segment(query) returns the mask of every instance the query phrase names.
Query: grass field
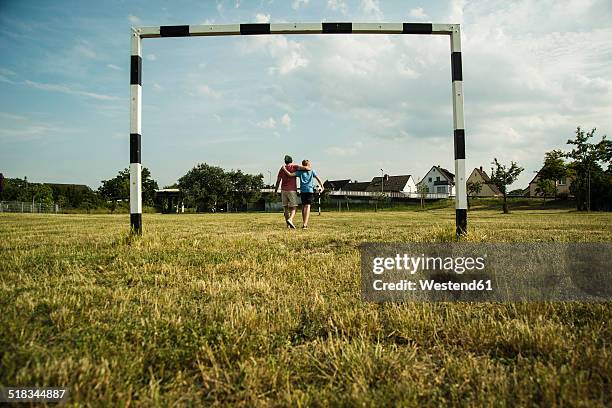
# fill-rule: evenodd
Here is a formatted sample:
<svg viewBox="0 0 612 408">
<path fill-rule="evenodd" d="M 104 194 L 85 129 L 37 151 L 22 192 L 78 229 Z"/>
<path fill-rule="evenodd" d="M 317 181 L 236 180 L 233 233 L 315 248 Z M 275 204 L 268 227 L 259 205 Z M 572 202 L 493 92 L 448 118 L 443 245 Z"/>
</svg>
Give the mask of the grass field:
<svg viewBox="0 0 612 408">
<path fill-rule="evenodd" d="M 610 406 L 612 315 L 611 303 L 453 304 L 449 303 L 367 304 L 360 301 L 359 243 L 375 241 L 441 242 L 454 238 L 454 210 L 443 209 L 424 212 L 328 213 L 313 217 L 310 230 L 286 231 L 280 214 L 144 215 L 144 237 L 131 240 L 126 233 L 130 219 L 124 215 L 46 215 L 0 214 L 0 384 L 14 386 L 64 386 L 70 390 L 70 404 L 101 406 L 188 406 L 198 404 L 252 406 L 443 406 Z M 612 241 L 612 213 L 577 214 L 566 210 L 516 211 L 508 215 L 486 210 L 470 213 L 470 241 L 504 242 L 549 241 Z"/>
</svg>

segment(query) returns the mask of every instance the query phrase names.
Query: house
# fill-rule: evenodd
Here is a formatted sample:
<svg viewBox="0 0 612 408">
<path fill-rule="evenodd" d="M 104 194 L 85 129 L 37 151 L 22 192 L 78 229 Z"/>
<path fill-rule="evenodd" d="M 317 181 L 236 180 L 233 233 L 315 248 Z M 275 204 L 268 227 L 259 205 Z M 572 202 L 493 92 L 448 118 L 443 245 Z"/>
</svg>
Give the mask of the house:
<svg viewBox="0 0 612 408">
<path fill-rule="evenodd" d="M 467 179 L 467 183 L 480 183 L 481 187 L 480 192 L 472 196 L 476 197 L 498 197 L 503 195 L 499 189 L 491 181 L 490 177 L 486 173 L 482 167 L 475 168 Z"/>
<path fill-rule="evenodd" d="M 326 190 L 331 191 L 335 191 L 342 190 L 345 185 L 351 182 L 351 180 L 349 179 L 345 179 L 341 180 L 327 180 L 325 181 L 323 186 Z"/>
<path fill-rule="evenodd" d="M 353 181 L 355 182 L 348 183 L 343 186 L 342 191 L 361 192 L 365 192 L 367 188 L 370 184 L 370 182 L 361 182 Z"/>
<path fill-rule="evenodd" d="M 428 193 L 442 194 L 450 196 L 455 195 L 455 189 L 454 174 L 438 165 L 431 168 L 417 185 L 426 185 Z"/>
<path fill-rule="evenodd" d="M 570 176 L 564 177 L 559 180 L 555 181 L 556 191 L 556 196 L 571 196 L 570 187 L 573 180 L 574 179 Z M 538 188 L 537 184 L 540 179 L 540 171 L 538 171 L 527 187 L 525 196 L 530 197 L 542 197 L 542 193 L 538 193 Z"/>
<path fill-rule="evenodd" d="M 394 176 L 384 175 L 384 177 L 374 177 L 367 187 L 365 191 L 370 192 L 399 192 L 416 193 L 416 185 L 412 176 L 410 175 L 400 175 Z"/>
</svg>

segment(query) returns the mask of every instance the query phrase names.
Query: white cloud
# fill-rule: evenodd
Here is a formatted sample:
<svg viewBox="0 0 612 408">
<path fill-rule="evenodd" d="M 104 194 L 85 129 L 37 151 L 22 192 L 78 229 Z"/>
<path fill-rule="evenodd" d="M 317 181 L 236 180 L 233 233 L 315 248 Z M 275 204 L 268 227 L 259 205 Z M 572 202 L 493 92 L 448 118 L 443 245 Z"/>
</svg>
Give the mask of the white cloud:
<svg viewBox="0 0 612 408">
<path fill-rule="evenodd" d="M 308 60 L 302 55 L 298 52 L 294 50 L 289 53 L 289 54 L 282 57 L 277 67 L 270 68 L 270 72 L 278 71 L 282 75 L 288 74 L 297 69 L 307 67 L 308 65 Z"/>
<path fill-rule="evenodd" d="M 285 126 L 288 130 L 291 129 L 292 123 L 292 121 L 290 115 L 287 113 L 285 113 L 281 118 L 280 120 L 281 124 Z"/>
<path fill-rule="evenodd" d="M 113 96 L 102 94 L 95 93 L 73 89 L 73 88 L 67 85 L 63 84 L 49 84 L 36 82 L 28 80 L 24 80 L 24 84 L 33 88 L 47 91 L 56 92 L 80 96 L 84 96 L 91 99 L 108 101 L 111 100 L 119 100 L 120 98 Z"/>
<path fill-rule="evenodd" d="M 344 0 L 328 0 L 327 5 L 328 8 L 334 11 L 339 11 L 344 14 L 346 14 L 347 10 L 347 6 Z"/>
<path fill-rule="evenodd" d="M 112 64 L 107 64 L 107 67 L 113 70 L 122 71 L 122 70 L 119 66 Z"/>
<path fill-rule="evenodd" d="M 241 42 L 240 48 L 244 54 L 263 52 L 272 57 L 275 65 L 269 69 L 269 73 L 278 73 L 282 75 L 286 75 L 294 71 L 308 66 L 309 60 L 303 52 L 302 44 L 296 41 L 288 40 L 286 36 L 282 35 L 276 35 L 272 36 L 259 36 L 249 39 L 250 41 Z M 269 21 L 269 16 L 257 15 L 257 22 L 263 22 Z"/>
<path fill-rule="evenodd" d="M 380 9 L 380 5 L 378 0 L 362 0 L 360 7 L 363 13 L 368 16 L 375 19 L 379 20 L 383 19 L 383 14 Z"/>
<path fill-rule="evenodd" d="M 212 89 L 207 85 L 204 84 L 197 87 L 197 92 L 201 95 L 207 96 L 215 98 L 219 98 L 221 95 L 221 93 Z"/>
<path fill-rule="evenodd" d="M 450 10 L 448 22 L 455 23 L 463 24 L 464 20 L 463 18 L 464 8 L 467 0 L 450 0 Z"/>
<path fill-rule="evenodd" d="M 406 55 L 402 55 L 396 62 L 397 71 L 403 76 L 412 79 L 420 77 L 420 73 L 413 67 L 414 63 L 411 64 L 411 60 Z"/>
<path fill-rule="evenodd" d="M 156 83 L 153 84 L 153 89 L 156 91 L 161 91 L 163 89 L 160 84 Z"/>
<path fill-rule="evenodd" d="M 261 128 L 268 129 L 274 129 L 276 126 L 276 121 L 274 118 L 270 117 L 268 119 L 258 122 L 256 125 Z"/>
<path fill-rule="evenodd" d="M 64 136 L 68 133 L 74 132 L 74 130 L 66 127 L 58 126 L 52 123 L 40 122 L 26 117 L 5 112 L 0 112 L 0 117 L 6 120 L 0 128 L 0 140 L 5 139 L 18 139 L 22 141 L 33 140 L 39 140 L 45 138 L 54 138 Z"/>
<path fill-rule="evenodd" d="M 157 59 L 157 58 L 156 54 L 148 54 L 144 57 L 148 60 L 151 61 L 156 61 Z"/>
<path fill-rule="evenodd" d="M 429 16 L 425 13 L 423 8 L 422 7 L 418 7 L 410 10 L 409 13 L 410 16 L 417 19 L 424 19 L 428 17 Z"/>
<path fill-rule="evenodd" d="M 23 116 L 14 114 L 6 112 L 0 112 L 0 117 L 11 120 L 15 120 L 20 121 L 27 119 Z"/>
<path fill-rule="evenodd" d="M 87 58 L 94 59 L 98 56 L 97 55 L 96 53 L 92 48 L 89 42 L 85 41 L 82 41 L 74 47 L 75 52 L 79 55 Z"/>
<path fill-rule="evenodd" d="M 258 13 L 255 17 L 256 23 L 269 23 L 270 21 L 270 14 L 265 15 L 267 14 Z"/>
<path fill-rule="evenodd" d="M 128 14 L 128 19 L 131 24 L 139 24 L 141 23 L 141 19 L 139 17 L 130 14 L 129 16 Z"/>
<path fill-rule="evenodd" d="M 332 156 L 343 156 L 341 157 L 350 156 L 354 156 L 360 152 L 364 146 L 362 142 L 358 141 L 351 145 L 345 146 L 331 146 L 325 149 L 325 153 Z"/>
<path fill-rule="evenodd" d="M 45 125 L 28 125 L 18 128 L 0 128 L 0 137 L 5 138 L 9 137 L 13 137 L 29 139 L 35 139 L 49 134 L 50 133 L 56 133 L 62 129 Z"/>
<path fill-rule="evenodd" d="M 305 5 L 309 3 L 309 0 L 294 0 L 292 4 L 292 8 L 296 10 L 302 5 Z"/>
<path fill-rule="evenodd" d="M 16 76 L 16 73 L 13 71 L 9 69 L 5 68 L 0 68 L 0 73 L 1 75 L 10 76 Z"/>
<path fill-rule="evenodd" d="M 4 83 L 15 84 L 15 82 L 7 77 L 7 76 L 0 74 L 0 82 Z"/>
</svg>

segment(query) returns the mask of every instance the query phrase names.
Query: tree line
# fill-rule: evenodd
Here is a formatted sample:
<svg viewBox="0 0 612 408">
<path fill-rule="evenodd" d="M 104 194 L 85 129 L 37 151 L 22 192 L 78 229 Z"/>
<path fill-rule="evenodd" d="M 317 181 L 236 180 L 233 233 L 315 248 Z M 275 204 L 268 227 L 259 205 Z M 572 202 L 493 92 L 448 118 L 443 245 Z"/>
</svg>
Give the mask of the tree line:
<svg viewBox="0 0 612 408">
<path fill-rule="evenodd" d="M 574 139 L 568 139 L 567 144 L 572 148 L 567 151 L 557 149 L 545 153 L 543 165 L 538 174 L 539 178 L 536 183 L 536 192 L 543 197 L 552 196 L 557 198 L 557 185 L 562 179 L 571 180 L 568 188 L 575 199 L 577 210 L 582 211 L 591 210 L 608 211 L 612 210 L 612 143 L 604 134 L 599 141 L 594 141 L 596 129 L 586 132 L 579 126 L 576 131 Z M 503 196 L 503 212 L 508 214 L 507 196 L 514 192 L 521 193 L 523 190 L 507 191 L 508 186 L 515 182 L 523 170 L 516 162 L 512 161 L 509 166 L 501 164 L 495 157 L 492 163 L 491 183 L 495 185 L 501 192 Z M 482 187 L 480 182 L 467 182 L 468 197 L 477 195 Z"/>
<path fill-rule="evenodd" d="M 85 185 L 41 183 L 31 183 L 26 178 L 5 178 L 0 193 L 0 201 L 19 201 L 46 204 L 57 204 L 63 209 L 80 209 L 88 211 L 95 209 L 107 209 L 112 212 L 128 209 L 130 190 L 130 170 L 126 168 L 119 171 L 115 177 L 102 181 L 100 186 L 96 191 Z M 193 208 L 197 211 L 213 211 L 216 207 L 230 204 L 236 208 L 261 199 L 261 190 L 264 186 L 262 174 L 253 175 L 245 173 L 240 170 L 227 170 L 203 163 L 196 166 L 179 179 L 177 184 L 167 187 L 178 187 L 181 191 L 181 198 L 186 206 Z M 142 198 L 144 207 L 160 207 L 164 204 L 155 200 L 155 190 L 159 189 L 157 181 L 153 179 L 149 168 L 143 167 L 141 175 L 142 179 Z"/>
</svg>

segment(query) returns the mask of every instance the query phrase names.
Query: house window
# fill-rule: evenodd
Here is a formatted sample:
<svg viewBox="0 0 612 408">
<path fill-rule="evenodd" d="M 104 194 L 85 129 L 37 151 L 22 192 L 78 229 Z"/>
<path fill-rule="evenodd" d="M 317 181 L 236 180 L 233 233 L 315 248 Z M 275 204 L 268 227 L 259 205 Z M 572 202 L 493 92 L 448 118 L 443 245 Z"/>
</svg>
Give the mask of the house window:
<svg viewBox="0 0 612 408">
<path fill-rule="evenodd" d="M 440 181 L 440 177 L 438 177 L 440 176 L 436 177 L 436 181 Z"/>
<path fill-rule="evenodd" d="M 566 177 L 562 177 L 559 181 L 558 184 L 561 185 L 566 185 L 567 183 Z"/>
<path fill-rule="evenodd" d="M 428 182 L 432 182 L 432 178 L 430 176 L 428 179 Z"/>
<path fill-rule="evenodd" d="M 438 186 L 436 190 L 437 193 L 446 193 L 445 188 L 446 187 Z"/>
</svg>

